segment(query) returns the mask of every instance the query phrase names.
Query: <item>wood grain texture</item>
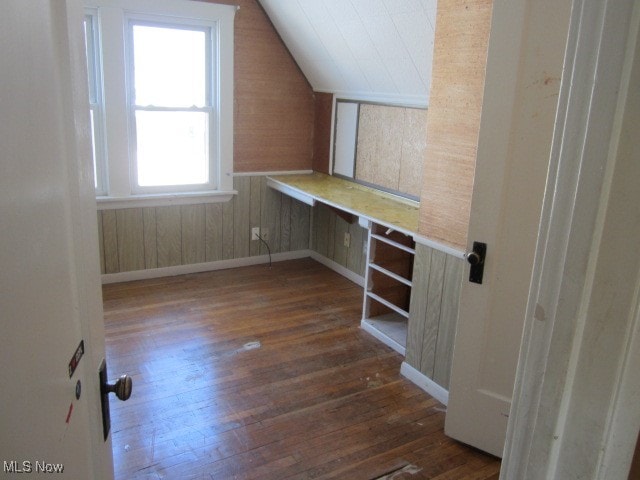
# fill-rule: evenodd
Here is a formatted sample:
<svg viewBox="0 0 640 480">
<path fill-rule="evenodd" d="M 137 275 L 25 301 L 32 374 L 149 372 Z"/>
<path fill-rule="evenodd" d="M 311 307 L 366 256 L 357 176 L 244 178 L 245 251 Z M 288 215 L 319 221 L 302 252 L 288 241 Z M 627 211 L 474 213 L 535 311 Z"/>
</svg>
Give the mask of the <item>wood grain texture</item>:
<svg viewBox="0 0 640 480">
<path fill-rule="evenodd" d="M 314 94 L 314 127 L 313 150 L 313 158 L 312 169 L 319 172 L 329 174 L 330 155 L 331 147 L 331 130 L 332 118 L 333 94 L 316 92 Z"/>
<path fill-rule="evenodd" d="M 406 357 L 407 363 L 420 371 L 445 389 L 449 387 L 452 357 L 458 313 L 459 294 L 464 270 L 464 261 L 421 244 L 416 244 L 416 248 L 408 326 Z"/>
<path fill-rule="evenodd" d="M 422 359 L 422 342 L 424 334 L 425 322 L 427 307 L 427 301 L 431 260 L 431 249 L 421 244 L 416 244 L 414 259 L 413 282 L 410 300 L 410 315 L 408 321 L 408 331 L 407 336 L 406 359 L 407 363 L 416 369 L 420 370 Z"/>
<path fill-rule="evenodd" d="M 234 172 L 253 172 L 312 169 L 314 118 L 314 95 L 311 87 L 293 59 L 258 2 L 254 0 L 210 0 L 210 3 L 236 4 L 240 7 L 235 17 L 234 56 Z"/>
<path fill-rule="evenodd" d="M 157 243 L 156 212 L 155 208 L 144 208 L 143 211 L 144 246 L 145 264 L 145 269 L 153 268 L 157 268 L 158 265 L 157 260 Z"/>
<path fill-rule="evenodd" d="M 205 205 L 189 205 L 181 206 L 181 230 L 182 264 L 203 263 L 206 258 L 206 226 Z"/>
<path fill-rule="evenodd" d="M 443 287 L 444 283 L 444 271 L 446 254 L 436 250 L 432 250 L 429 277 L 429 285 L 427 295 L 427 305 L 422 345 L 422 355 L 420 371 L 432 379 L 435 366 L 437 353 L 436 349 L 439 330 Z"/>
<path fill-rule="evenodd" d="M 433 380 L 438 384 L 446 389 L 449 388 L 453 351 L 458 315 L 458 309 L 461 285 L 463 280 L 464 260 L 450 256 L 446 256 L 441 307 L 436 348 L 436 356 L 434 366 Z"/>
<path fill-rule="evenodd" d="M 102 227 L 105 269 L 105 273 L 116 273 L 120 271 L 119 266 L 118 244 L 117 235 L 117 228 L 116 211 L 102 211 Z"/>
<path fill-rule="evenodd" d="M 311 208 L 288 197 L 284 200 L 282 194 L 266 186 L 265 176 L 245 176 L 236 178 L 237 196 L 231 202 L 134 209 L 103 210 L 98 213 L 102 273 L 117 273 L 135 270 L 210 262 L 267 254 L 266 246 L 250 241 L 250 227 L 269 228 L 269 246 L 272 253 L 309 249 Z"/>
<path fill-rule="evenodd" d="M 223 205 L 219 203 L 206 204 L 205 221 L 205 236 L 206 240 L 205 249 L 206 249 L 205 258 L 206 262 L 213 261 L 223 260 Z"/>
<path fill-rule="evenodd" d="M 157 254 L 158 258 L 158 268 L 181 265 L 182 261 L 182 237 L 181 206 L 167 206 L 165 207 L 156 207 Z"/>
<path fill-rule="evenodd" d="M 460 249 L 466 248 L 468 227 L 483 96 L 487 51 L 493 0 L 443 0 L 438 3 L 433 63 L 433 72 L 427 121 L 427 145 L 422 187 L 419 229 L 421 235 Z"/>
<path fill-rule="evenodd" d="M 421 470 L 408 478 L 497 479 L 500 462 L 443 435 L 444 407 L 399 374 L 402 357 L 359 329 L 362 289 L 311 259 L 277 263 L 271 269 L 260 266 L 104 286 L 104 302 L 107 357 L 111 372 L 130 372 L 135 386 L 132 397 L 126 402 L 111 402 L 113 452 L 116 478 L 231 478 L 254 479 L 312 478 L 375 479 L 411 463 Z M 239 291 L 251 291 L 254 301 L 249 302 Z"/>
<path fill-rule="evenodd" d="M 313 221 L 311 228 L 311 233 L 313 240 L 310 247 L 316 252 L 361 276 L 364 276 L 366 264 L 365 256 L 367 240 L 367 230 L 359 226 L 358 222 L 350 223 L 339 217 L 333 209 L 321 203 L 317 203 L 312 209 L 313 213 L 311 217 Z M 351 237 L 349 248 L 344 246 L 344 233 L 350 233 Z"/>
<path fill-rule="evenodd" d="M 104 246 L 104 237 L 102 221 L 102 211 L 98 210 L 97 213 L 98 235 L 99 245 L 99 252 L 100 270 L 103 275 L 105 273 L 105 269 Z"/>
<path fill-rule="evenodd" d="M 143 213 L 142 208 L 134 208 L 130 209 L 122 209 L 116 211 L 116 219 L 118 243 L 118 247 L 119 269 L 129 271 L 140 270 L 145 268 L 144 255 L 144 236 Z"/>
</svg>

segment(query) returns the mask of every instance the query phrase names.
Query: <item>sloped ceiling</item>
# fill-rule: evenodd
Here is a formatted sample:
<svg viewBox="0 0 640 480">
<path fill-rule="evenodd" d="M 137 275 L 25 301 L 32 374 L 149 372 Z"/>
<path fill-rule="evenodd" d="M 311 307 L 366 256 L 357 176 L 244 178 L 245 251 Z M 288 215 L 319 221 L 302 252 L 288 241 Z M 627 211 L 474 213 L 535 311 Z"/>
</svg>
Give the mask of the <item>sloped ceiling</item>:
<svg viewBox="0 0 640 480">
<path fill-rule="evenodd" d="M 436 11 L 436 0 L 259 0 L 293 56 L 315 91 L 336 93 L 341 96 L 427 106 L 431 77 L 431 69 Z"/>
</svg>

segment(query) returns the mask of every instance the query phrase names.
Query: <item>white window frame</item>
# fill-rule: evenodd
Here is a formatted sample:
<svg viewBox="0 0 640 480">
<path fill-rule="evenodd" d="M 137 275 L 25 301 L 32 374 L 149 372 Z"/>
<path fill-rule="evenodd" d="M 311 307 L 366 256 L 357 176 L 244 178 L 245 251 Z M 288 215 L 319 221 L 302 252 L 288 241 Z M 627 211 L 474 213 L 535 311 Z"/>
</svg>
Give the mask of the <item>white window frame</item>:
<svg viewBox="0 0 640 480">
<path fill-rule="evenodd" d="M 105 144 L 108 157 L 106 162 L 108 195 L 97 195 L 98 208 L 111 208 L 227 201 L 236 193 L 233 189 L 233 25 L 237 7 L 231 5 L 213 4 L 189 0 L 84 0 L 87 11 L 97 11 L 99 25 L 104 96 Z M 211 131 L 210 156 L 216 160 L 211 166 L 213 182 L 205 186 L 169 187 L 138 187 L 136 178 L 131 171 L 134 167 L 135 131 L 129 81 L 127 63 L 132 60 L 126 52 L 130 43 L 126 38 L 130 31 L 129 23 L 131 19 L 178 25 L 190 25 L 211 27 L 215 46 L 212 57 L 211 102 L 213 108 L 210 126 Z"/>
<path fill-rule="evenodd" d="M 91 89 L 95 90 L 95 98 L 89 98 L 90 109 L 93 119 L 93 134 L 95 162 L 96 195 L 103 196 L 108 193 L 107 176 L 105 132 L 104 127 L 105 123 L 104 114 L 104 96 L 102 78 L 102 68 L 100 50 L 100 33 L 98 17 L 98 13 L 96 9 L 87 9 L 85 13 L 85 20 L 90 22 L 91 38 L 87 38 L 87 50 L 93 61 L 88 63 L 88 77 Z"/>
</svg>

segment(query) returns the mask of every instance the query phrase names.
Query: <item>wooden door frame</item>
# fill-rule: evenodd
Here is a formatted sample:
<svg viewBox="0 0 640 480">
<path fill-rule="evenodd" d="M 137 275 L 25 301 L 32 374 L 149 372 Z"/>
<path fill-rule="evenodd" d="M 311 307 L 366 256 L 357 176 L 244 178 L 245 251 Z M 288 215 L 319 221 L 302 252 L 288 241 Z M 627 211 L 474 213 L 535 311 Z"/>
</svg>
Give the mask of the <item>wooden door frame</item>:
<svg viewBox="0 0 640 480">
<path fill-rule="evenodd" d="M 640 7 L 631 0 L 608 0 L 601 2 L 574 0 L 546 192 L 539 233 L 513 401 L 510 414 L 501 478 L 626 478 L 633 454 L 640 418 L 640 406 L 637 401 L 637 372 L 640 368 L 640 277 L 637 272 L 628 272 L 632 293 L 626 297 L 616 331 L 612 332 L 620 349 L 611 353 L 609 378 L 588 378 L 592 373 L 584 365 L 599 354 L 600 345 L 588 337 L 597 320 L 589 315 L 598 283 L 598 269 L 613 268 L 599 261 L 608 254 L 605 222 L 611 214 L 607 208 L 616 187 L 613 181 L 617 165 L 617 153 L 640 17 Z M 575 419 L 575 410 L 584 410 L 587 406 L 598 412 L 594 418 Z M 637 260 L 637 250 L 627 254 Z"/>
</svg>

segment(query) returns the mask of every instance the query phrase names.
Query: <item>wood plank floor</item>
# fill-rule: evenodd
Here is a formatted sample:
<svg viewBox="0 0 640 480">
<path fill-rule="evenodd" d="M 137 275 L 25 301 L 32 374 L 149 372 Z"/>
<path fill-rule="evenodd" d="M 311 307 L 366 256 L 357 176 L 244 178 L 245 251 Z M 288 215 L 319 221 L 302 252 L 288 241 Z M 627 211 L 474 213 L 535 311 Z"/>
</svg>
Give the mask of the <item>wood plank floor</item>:
<svg viewBox="0 0 640 480">
<path fill-rule="evenodd" d="M 126 403 L 111 399 L 113 452 L 117 479 L 327 479 L 498 479 L 499 461 L 451 440 L 443 434 L 444 407 L 398 374 L 403 358 L 359 328 L 363 289 L 310 259 L 243 268 L 104 286 L 105 322 L 110 378 L 126 372 L 133 377 L 133 394 Z"/>
</svg>

